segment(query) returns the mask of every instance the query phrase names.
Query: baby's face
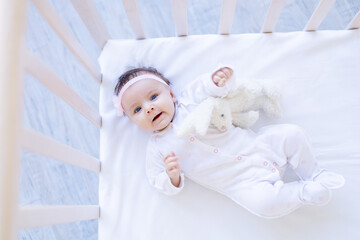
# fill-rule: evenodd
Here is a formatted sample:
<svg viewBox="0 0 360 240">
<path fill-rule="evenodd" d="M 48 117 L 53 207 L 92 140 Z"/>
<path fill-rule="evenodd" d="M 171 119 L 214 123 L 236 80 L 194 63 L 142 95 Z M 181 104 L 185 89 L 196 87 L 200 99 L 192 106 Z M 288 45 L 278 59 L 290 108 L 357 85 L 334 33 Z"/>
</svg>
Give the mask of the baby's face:
<svg viewBox="0 0 360 240">
<path fill-rule="evenodd" d="M 142 129 L 146 130 L 155 131 L 162 130 L 168 126 L 172 120 L 175 112 L 175 108 L 174 104 L 176 100 L 175 96 L 169 86 L 152 79 L 143 79 L 130 86 L 124 93 L 122 97 L 122 105 L 127 116 Z"/>
</svg>

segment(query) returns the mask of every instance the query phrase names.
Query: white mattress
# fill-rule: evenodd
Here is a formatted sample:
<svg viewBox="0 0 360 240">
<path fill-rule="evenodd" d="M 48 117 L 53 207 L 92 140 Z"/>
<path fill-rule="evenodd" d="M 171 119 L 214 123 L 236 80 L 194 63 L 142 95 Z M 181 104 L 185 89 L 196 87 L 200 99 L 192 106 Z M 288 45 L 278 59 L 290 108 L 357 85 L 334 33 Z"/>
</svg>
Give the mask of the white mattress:
<svg viewBox="0 0 360 240">
<path fill-rule="evenodd" d="M 101 131 L 101 154 L 102 170 L 100 175 L 99 200 L 101 215 L 99 222 L 99 240 L 120 239 L 154 239 L 158 240 L 197 239 L 275 239 L 279 240 L 316 239 L 360 239 L 360 65 L 360 30 L 345 31 L 297 32 L 292 33 L 254 34 L 224 36 L 212 35 L 140 40 L 109 40 L 99 59 L 103 76 L 100 99 L 100 110 L 103 125 Z M 304 128 L 308 133 L 320 166 L 341 173 L 347 180 L 344 187 L 334 191 L 332 201 L 325 207 L 305 206 L 286 216 L 275 220 L 266 220 L 253 215 L 227 198 L 186 179 L 183 191 L 177 196 L 164 196 L 149 185 L 145 172 L 145 147 L 150 133 L 144 133 L 127 119 L 118 118 L 112 104 L 113 89 L 119 76 L 127 66 L 154 66 L 172 82 L 175 94 L 179 94 L 184 86 L 200 74 L 214 69 L 219 63 L 229 63 L 234 66 L 238 77 L 269 79 L 280 85 L 283 96 L 282 102 L 283 116 L 279 119 L 262 118 L 255 126 L 254 130 L 267 124 L 280 123 L 295 123 Z"/>
</svg>

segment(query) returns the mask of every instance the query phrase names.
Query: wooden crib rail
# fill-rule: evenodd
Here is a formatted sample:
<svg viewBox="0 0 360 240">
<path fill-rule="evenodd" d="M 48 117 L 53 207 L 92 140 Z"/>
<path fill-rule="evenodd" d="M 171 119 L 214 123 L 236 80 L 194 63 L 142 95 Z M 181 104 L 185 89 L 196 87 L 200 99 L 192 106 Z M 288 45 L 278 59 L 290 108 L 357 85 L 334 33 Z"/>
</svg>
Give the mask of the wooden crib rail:
<svg viewBox="0 0 360 240">
<path fill-rule="evenodd" d="M 346 29 L 350 30 L 352 29 L 356 29 L 360 28 L 360 10 L 359 10 L 355 17 L 353 19 L 346 28 Z"/>
<path fill-rule="evenodd" d="M 49 89 L 65 101 L 76 110 L 98 127 L 101 128 L 101 118 L 98 112 L 92 108 L 77 94 L 63 81 L 55 74 L 40 60 L 32 54 L 29 50 L 25 50 L 25 69 L 32 75 L 36 78 Z"/>
<path fill-rule="evenodd" d="M 187 0 L 172 0 L 173 15 L 176 33 L 176 36 L 184 36 L 188 35 Z M 141 39 L 146 38 L 137 1 L 138 0 L 122 0 L 129 21 L 136 38 Z M 220 21 L 218 31 L 219 34 L 230 34 L 235 12 L 237 0 L 223 0 L 222 4 Z M 316 31 L 336 1 L 337 0 L 319 0 L 319 4 L 304 28 L 304 31 Z M 285 6 L 286 0 L 272 0 L 265 19 L 261 32 L 264 33 L 270 33 L 274 32 L 276 24 L 284 6 Z M 360 10 L 359 12 L 347 27 L 346 29 L 356 29 L 360 27 Z"/>
<path fill-rule="evenodd" d="M 22 129 L 22 110 L 24 69 L 33 75 L 55 93 L 71 105 L 74 109 L 82 114 L 97 126 L 101 127 L 101 116 L 87 104 L 71 89 L 30 52 L 25 49 L 25 32 L 28 0 L 13 0 L 11 1 L 0 1 L 0 47 L 1 51 L 0 60 L 0 80 L 0 108 L 2 112 L 0 116 L 0 201 L 0 239 L 16 239 L 16 227 L 29 227 L 55 224 L 99 218 L 99 206 L 72 206 L 50 207 L 23 207 L 19 210 L 17 205 L 18 201 L 21 147 L 67 163 L 100 173 L 100 161 L 79 151 L 57 142 L 40 134 L 28 129 Z M 39 0 L 33 0 L 35 4 L 47 20 L 75 55 L 95 79 L 100 83 L 100 70 L 92 61 L 77 41 L 74 36 L 47 1 Z M 22 59 L 25 52 L 26 59 Z"/>
<path fill-rule="evenodd" d="M 261 32 L 266 33 L 270 33 L 274 31 L 276 24 L 283 8 L 286 0 L 272 0 L 272 1 L 268 10 L 266 18 L 263 26 Z"/>
<path fill-rule="evenodd" d="M 318 5 L 313 14 L 306 25 L 304 29 L 304 31 L 316 31 L 319 26 L 326 16 L 335 2 L 337 0 L 321 0 Z"/>
<path fill-rule="evenodd" d="M 15 212 L 17 210 L 20 161 L 20 131 L 22 111 L 22 107 L 23 71 L 21 58 L 25 41 L 25 32 L 27 13 L 27 5 L 25 0 L 14 0 L 12 1 L 0 1 L 0 92 L 0 107 L 1 111 L 0 118 L 0 239 L 4 240 L 16 238 L 16 229 L 15 224 L 17 220 Z"/>
<path fill-rule="evenodd" d="M 110 40 L 110 35 L 107 30 L 105 25 L 101 18 L 100 14 L 99 14 L 93 1 L 94 0 L 71 0 L 72 4 L 84 23 L 100 49 L 102 49 L 107 41 L 109 38 Z"/>
<path fill-rule="evenodd" d="M 235 0 L 223 0 L 222 5 L 220 20 L 219 24 L 219 28 L 218 33 L 221 34 L 227 35 L 230 34 L 234 17 L 235 15 L 236 3 L 238 2 Z"/>
<path fill-rule="evenodd" d="M 29 228 L 60 224 L 94 219 L 98 219 L 100 216 L 100 207 L 97 205 L 82 205 L 78 206 L 28 206 L 20 207 L 18 214 L 18 228 Z"/>
<path fill-rule="evenodd" d="M 62 40 L 68 47 L 94 78 L 101 84 L 101 80 L 100 71 L 97 65 L 91 59 L 81 45 L 77 40 L 65 23 L 52 6 L 48 0 L 32 0 L 32 1 L 42 15 Z"/>
<path fill-rule="evenodd" d="M 137 39 L 143 39 L 146 37 L 145 34 L 141 18 L 141 16 L 138 5 L 136 0 L 122 0 L 123 5 L 129 21 L 132 29 Z"/>
<path fill-rule="evenodd" d="M 100 161 L 97 159 L 87 154 L 56 141 L 37 132 L 33 130 L 27 128 L 23 128 L 22 139 L 22 147 L 25 149 L 42 155 L 48 157 L 79 167 L 99 173 L 100 171 Z"/>
<path fill-rule="evenodd" d="M 172 0 L 172 4 L 174 21 L 176 34 L 178 36 L 187 36 L 188 34 L 188 26 L 187 21 L 188 23 L 187 16 L 187 1 L 185 0 Z"/>
</svg>

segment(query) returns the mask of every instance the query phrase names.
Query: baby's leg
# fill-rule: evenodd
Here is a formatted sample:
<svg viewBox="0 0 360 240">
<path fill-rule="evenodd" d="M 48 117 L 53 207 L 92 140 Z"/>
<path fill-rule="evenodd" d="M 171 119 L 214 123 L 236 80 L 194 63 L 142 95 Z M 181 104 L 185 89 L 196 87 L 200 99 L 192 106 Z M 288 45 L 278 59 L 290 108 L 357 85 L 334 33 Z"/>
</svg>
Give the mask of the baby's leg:
<svg viewBox="0 0 360 240">
<path fill-rule="evenodd" d="M 303 180 L 312 180 L 313 175 L 320 170 L 319 169 L 317 162 L 313 153 L 308 139 L 304 131 L 298 126 L 288 124 L 290 125 L 283 125 L 282 128 L 283 133 L 283 137 L 282 141 L 284 154 L 288 164 L 290 164 L 299 177 Z"/>
<path fill-rule="evenodd" d="M 332 189 L 341 187 L 344 183 L 344 179 L 341 175 L 319 168 L 315 157 L 312 151 L 308 138 L 303 130 L 295 125 L 285 125 L 283 129 L 284 129 L 285 133 L 284 143 L 284 153 L 288 163 L 292 166 L 294 170 L 297 174 L 302 180 L 311 181 L 315 180 L 327 187 Z"/>
<path fill-rule="evenodd" d="M 243 190 L 234 200 L 256 215 L 267 218 L 274 218 L 283 216 L 293 211 L 304 204 L 323 205 L 327 203 L 330 199 L 330 191 L 317 182 L 304 182 L 300 181 L 285 183 L 281 181 L 277 181 L 276 183 L 272 184 L 268 182 L 261 182 Z"/>
</svg>

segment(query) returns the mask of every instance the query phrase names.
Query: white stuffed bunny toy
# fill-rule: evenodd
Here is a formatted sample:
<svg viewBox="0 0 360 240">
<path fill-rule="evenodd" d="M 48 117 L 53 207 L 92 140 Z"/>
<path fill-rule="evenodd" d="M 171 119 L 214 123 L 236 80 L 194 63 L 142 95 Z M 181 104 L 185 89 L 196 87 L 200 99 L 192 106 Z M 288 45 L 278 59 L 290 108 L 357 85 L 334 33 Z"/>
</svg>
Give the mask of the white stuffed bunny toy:
<svg viewBox="0 0 360 240">
<path fill-rule="evenodd" d="M 274 117 L 280 117 L 281 113 L 278 101 L 281 99 L 281 95 L 279 91 L 275 87 L 275 86 L 268 81 L 264 81 L 260 82 L 256 80 L 249 80 L 245 81 L 241 81 L 241 82 L 237 89 L 229 93 L 225 98 L 228 102 L 233 112 L 241 112 L 261 109 L 267 114 Z"/>
<path fill-rule="evenodd" d="M 214 126 L 219 130 L 223 132 L 230 128 L 231 124 L 238 127 L 245 128 L 251 127 L 259 118 L 259 110 L 261 109 L 270 116 L 280 116 L 280 109 L 277 101 L 282 97 L 274 88 L 267 87 L 255 81 L 250 81 L 252 82 L 243 83 L 236 89 L 223 98 L 215 97 L 209 97 L 199 104 L 186 118 L 177 131 L 177 135 L 180 137 L 184 137 L 191 133 L 198 134 L 202 136 L 205 135 L 210 125 Z"/>
</svg>

